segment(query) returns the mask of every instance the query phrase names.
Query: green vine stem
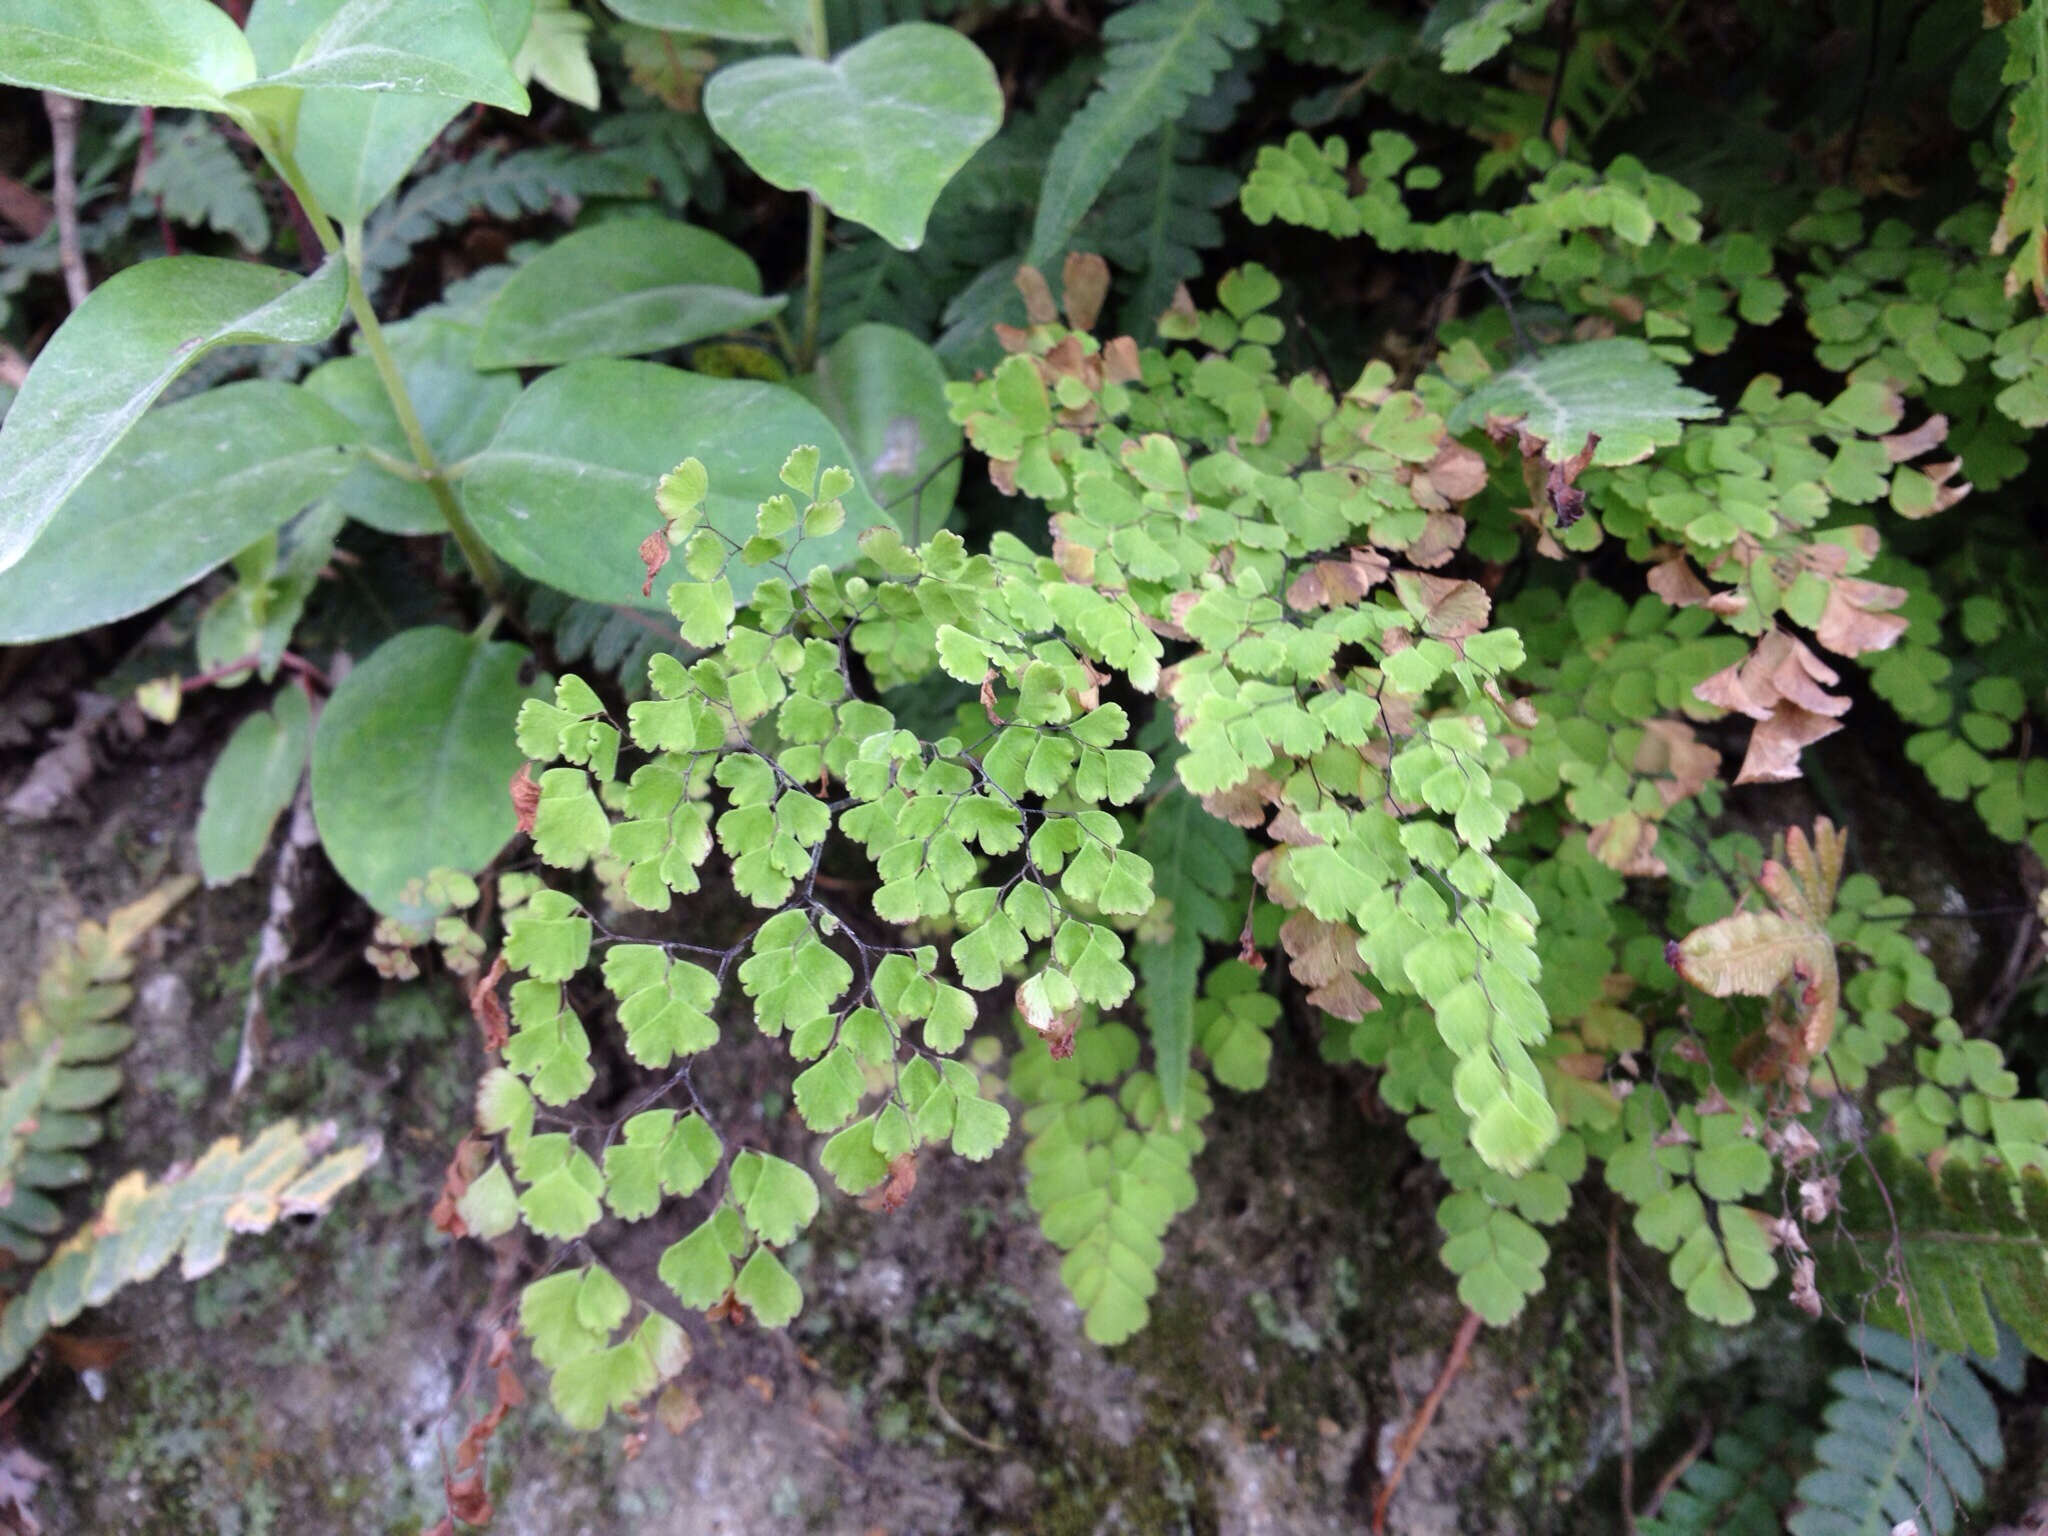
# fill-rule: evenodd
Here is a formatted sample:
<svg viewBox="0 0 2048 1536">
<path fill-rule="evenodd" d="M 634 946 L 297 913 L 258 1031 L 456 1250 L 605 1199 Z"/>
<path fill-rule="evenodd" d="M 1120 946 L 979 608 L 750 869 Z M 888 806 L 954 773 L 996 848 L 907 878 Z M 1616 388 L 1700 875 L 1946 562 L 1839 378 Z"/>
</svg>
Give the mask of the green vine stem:
<svg viewBox="0 0 2048 1536">
<path fill-rule="evenodd" d="M 371 358 L 425 482 L 466 561 L 492 606 L 502 606 L 505 596 L 497 560 L 462 509 L 424 431 L 380 323 L 361 284 L 360 226 L 352 224 L 344 230 L 344 253 L 347 264 L 348 305 L 361 330 L 366 351 Z"/>
<path fill-rule="evenodd" d="M 376 314 L 361 283 L 361 226 L 353 223 L 339 232 L 307 185 L 292 156 L 266 134 L 252 130 L 252 138 L 295 195 L 324 251 L 343 258 L 347 272 L 347 306 L 362 332 L 364 343 L 417 465 L 419 480 L 426 485 L 480 588 L 493 606 L 502 606 L 505 597 L 501 572 L 494 555 L 463 511 L 449 481 L 428 440 Z"/>
<path fill-rule="evenodd" d="M 827 225 L 827 210 L 816 194 L 811 193 L 810 200 L 806 253 L 806 279 L 802 339 L 796 358 L 797 372 L 808 372 L 815 364 L 821 325 L 823 268 Z M 803 49 L 807 56 L 821 62 L 830 58 L 824 0 L 810 0 L 808 35 Z"/>
</svg>

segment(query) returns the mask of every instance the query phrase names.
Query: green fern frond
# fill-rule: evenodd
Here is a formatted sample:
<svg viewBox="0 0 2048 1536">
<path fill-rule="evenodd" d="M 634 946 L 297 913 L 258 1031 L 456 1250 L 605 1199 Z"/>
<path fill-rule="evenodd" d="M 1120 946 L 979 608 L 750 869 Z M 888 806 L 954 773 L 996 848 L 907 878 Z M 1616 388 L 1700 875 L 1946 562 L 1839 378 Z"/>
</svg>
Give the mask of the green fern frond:
<svg viewBox="0 0 2048 1536">
<path fill-rule="evenodd" d="M 648 173 L 636 171 L 620 157 L 587 155 L 570 146 L 555 146 L 506 156 L 488 148 L 471 159 L 443 165 L 421 177 L 372 219 L 364 236 L 362 271 L 363 288 L 374 295 L 382 279 L 410 258 L 411 251 L 444 230 L 463 223 L 480 210 L 507 221 L 546 210 L 559 198 L 598 196 L 641 198 L 649 193 Z"/>
<path fill-rule="evenodd" d="M 160 120 L 153 158 L 138 177 L 135 190 L 141 210 L 160 202 L 163 213 L 180 224 L 206 227 L 234 237 L 249 252 L 261 252 L 269 246 L 272 226 L 261 194 L 249 171 L 204 113 L 194 113 L 165 127 Z"/>
<path fill-rule="evenodd" d="M 1208 92 L 1230 63 L 1233 50 L 1246 48 L 1279 16 L 1278 0 L 1139 0 L 1107 20 L 1102 31 L 1109 48 L 1098 87 L 1085 106 L 1069 121 L 1049 161 L 1028 255 L 1031 264 L 1047 270 L 1065 253 L 1075 229 L 1134 147 L 1183 115 L 1191 102 Z"/>
<path fill-rule="evenodd" d="M 266 1231 L 284 1217 L 318 1214 L 377 1158 L 379 1148 L 373 1140 L 327 1154 L 336 1134 L 332 1122 L 302 1130 L 289 1119 L 270 1126 L 245 1148 L 235 1136 L 219 1139 L 187 1170 L 171 1173 L 154 1185 L 138 1170 L 115 1183 L 96 1215 L 54 1253 L 0 1316 L 0 1379 L 14 1373 L 49 1330 L 66 1324 L 87 1307 L 100 1305 L 123 1287 L 150 1278 L 179 1257 L 183 1279 L 205 1276 L 222 1262 L 231 1234 Z"/>
<path fill-rule="evenodd" d="M 551 632 L 557 657 L 564 663 L 583 663 L 616 678 L 630 700 L 646 696 L 647 660 L 658 652 L 673 653 L 680 649 L 674 626 L 651 613 L 573 598 L 553 589 L 536 585 L 525 600 L 525 618 L 534 628 Z"/>
<path fill-rule="evenodd" d="M 1200 1076 L 1190 1074 L 1185 1116 L 1177 1126 L 1168 1121 L 1156 1082 L 1149 1073 L 1129 1071 L 1139 1047 L 1131 1030 L 1117 1024 L 1095 1024 L 1077 1031 L 1069 1058 L 1058 1060 L 1034 1043 L 1016 1058 L 1010 1088 L 1028 1108 L 1022 1122 L 1031 1139 L 1024 1152 L 1028 1200 L 1048 1240 L 1065 1253 L 1060 1278 L 1084 1313 L 1084 1330 L 1097 1344 L 1120 1344 L 1145 1325 L 1164 1252 L 1160 1238 L 1175 1217 L 1193 1204 L 1197 1192 L 1189 1168 L 1206 1141 L 1198 1123 L 1212 1107 Z M 1122 1079 L 1115 1096 L 1094 1091 Z"/>
<path fill-rule="evenodd" d="M 0 1048 L 0 1175 L 0 1248 L 24 1262 L 36 1260 L 46 1251 L 43 1240 L 62 1226 L 62 1214 L 51 1194 L 84 1182 L 90 1168 L 79 1152 L 102 1136 L 101 1110 L 120 1088 L 122 1071 L 113 1061 L 132 1044 L 133 1031 L 118 1021 L 131 1001 L 132 946 L 194 888 L 197 879 L 184 876 L 110 915 L 104 925 L 87 921 L 48 961 L 38 979 L 34 997 L 20 1005 L 17 1030 Z"/>
<path fill-rule="evenodd" d="M 1141 930 L 1134 954 L 1141 980 L 1139 999 L 1149 1030 L 1162 1095 L 1170 1120 L 1177 1122 L 1184 1113 L 1195 1028 L 1196 1001 L 1206 943 L 1230 938 L 1238 925 L 1229 904 L 1250 867 L 1251 845 L 1242 831 L 1208 812 L 1177 783 L 1148 811 L 1135 844 L 1154 869 L 1156 894 L 1165 904 L 1166 932 L 1155 939 Z"/>
<path fill-rule="evenodd" d="M 2033 1168 L 2017 1174 L 1993 1163 L 1973 1168 L 1952 1158 L 1935 1174 L 1885 1135 L 1870 1140 L 1868 1160 L 1854 1158 L 1843 1171 L 1842 1222 L 1837 1241 L 1820 1247 L 1831 1295 L 1869 1294 L 1865 1313 L 1875 1324 L 1923 1337 L 1936 1348 L 1994 1354 L 1999 1340 L 1995 1319 L 2009 1326 L 2029 1352 L 2048 1359 L 2048 1178 Z M 1894 1260 L 1903 1268 L 1904 1292 L 1892 1283 Z"/>
<path fill-rule="evenodd" d="M 1694 1463 L 1666 1497 L 1654 1517 L 1638 1522 L 1638 1536 L 1769 1536 L 1781 1530 L 1782 1511 L 1793 1496 L 1793 1468 L 1807 1458 L 1814 1434 L 1774 1402 L 1754 1404 L 1733 1424 L 1717 1433 L 1707 1454 Z"/>
<path fill-rule="evenodd" d="M 2004 1449 L 1997 1409 L 1978 1372 L 2011 1391 L 2018 1387 L 2025 1362 L 2015 1341 L 1988 1358 L 1950 1353 L 1861 1324 L 1850 1331 L 1862 1363 L 1836 1371 L 1830 1379 L 1835 1396 L 1823 1414 L 1827 1428 L 1813 1446 L 1818 1465 L 1801 1479 L 1795 1492 L 1801 1506 L 1785 1523 L 1792 1536 L 1888 1536 L 1910 1518 L 1923 1536 L 1945 1536 L 1956 1528 L 1959 1513 L 1984 1497 L 1983 1473 L 2003 1465 Z"/>
<path fill-rule="evenodd" d="M 1990 248 L 1996 255 L 2017 247 L 2007 273 L 2006 288 L 2009 296 L 2029 286 L 2040 303 L 2048 308 L 2048 0 L 2032 0 L 2006 27 L 2009 54 L 2003 80 L 2017 87 L 2012 98 L 2006 195 Z"/>
</svg>

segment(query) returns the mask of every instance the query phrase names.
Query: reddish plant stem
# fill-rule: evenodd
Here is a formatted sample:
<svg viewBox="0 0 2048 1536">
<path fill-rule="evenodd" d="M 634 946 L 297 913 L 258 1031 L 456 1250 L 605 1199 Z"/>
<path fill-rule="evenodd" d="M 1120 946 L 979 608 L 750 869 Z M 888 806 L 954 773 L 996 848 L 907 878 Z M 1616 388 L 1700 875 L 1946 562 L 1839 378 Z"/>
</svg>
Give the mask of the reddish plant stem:
<svg viewBox="0 0 2048 1536">
<path fill-rule="evenodd" d="M 1413 1419 L 1396 1442 L 1394 1464 L 1375 1496 L 1371 1529 L 1375 1536 L 1384 1536 L 1388 1509 L 1408 1466 L 1441 1405 L 1443 1398 L 1463 1365 L 1484 1321 L 1477 1312 L 1468 1310 L 1460 1326 L 1437 1378 Z"/>
<path fill-rule="evenodd" d="M 180 681 L 181 691 L 190 692 L 230 677 L 255 669 L 260 663 L 260 656 L 252 653 Z M 332 684 L 327 675 L 316 666 L 298 655 L 287 651 L 280 656 L 280 664 L 325 692 L 331 692 Z"/>
</svg>

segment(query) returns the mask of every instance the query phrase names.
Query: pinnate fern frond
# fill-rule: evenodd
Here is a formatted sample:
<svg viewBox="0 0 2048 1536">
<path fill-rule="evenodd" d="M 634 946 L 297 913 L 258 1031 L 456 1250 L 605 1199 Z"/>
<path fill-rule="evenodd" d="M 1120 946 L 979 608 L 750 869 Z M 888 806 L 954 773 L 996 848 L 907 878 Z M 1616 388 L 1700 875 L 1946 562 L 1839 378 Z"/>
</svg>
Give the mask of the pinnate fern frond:
<svg viewBox="0 0 2048 1536">
<path fill-rule="evenodd" d="M 2007 191 L 1992 241 L 1993 254 L 2015 250 L 2006 277 L 2006 294 L 2015 295 L 2023 285 L 2030 288 L 2043 308 L 2048 308 L 2048 2 L 2033 0 L 2006 25 L 2009 54 L 2003 79 L 2015 87 L 2009 135 L 2011 157 L 2007 173 Z"/>
<path fill-rule="evenodd" d="M 1960 1512 L 1984 1497 L 1983 1474 L 2003 1465 L 2004 1449 L 1996 1404 L 1978 1373 L 2010 1391 L 2019 1388 L 2024 1362 L 2016 1343 L 1988 1358 L 1949 1353 L 1874 1327 L 1859 1325 L 1850 1331 L 1862 1361 L 1832 1374 L 1834 1397 L 1823 1414 L 1827 1428 L 1813 1447 L 1818 1466 L 1801 1478 L 1795 1493 L 1801 1504 L 1784 1525 L 1793 1536 L 1885 1536 L 1909 1519 L 1922 1536 L 1945 1536 L 1956 1528 Z"/>
<path fill-rule="evenodd" d="M 1249 46 L 1279 16 L 1278 0 L 1139 0 L 1107 20 L 1102 33 L 1109 47 L 1100 83 L 1084 107 L 1068 123 L 1049 161 L 1027 260 L 1042 270 L 1054 270 L 1073 232 L 1133 148 L 1146 137 L 1180 118 L 1192 101 L 1209 91 L 1236 51 Z"/>
<path fill-rule="evenodd" d="M 133 946 L 194 888 L 196 880 L 185 876 L 112 913 L 104 924 L 86 921 L 51 957 L 38 978 L 35 995 L 19 1008 L 17 1030 L 0 1048 L 0 1240 L 0 1249 L 26 1262 L 42 1257 L 45 1238 L 63 1223 L 52 1193 L 83 1182 L 90 1170 L 79 1150 L 95 1144 L 102 1134 L 101 1109 L 120 1088 L 121 1072 L 113 1060 L 132 1044 L 133 1031 L 118 1021 L 132 999 Z"/>
<path fill-rule="evenodd" d="M 185 1280 L 200 1278 L 222 1263 L 231 1234 L 266 1231 L 284 1217 L 316 1214 L 375 1160 L 379 1149 L 374 1140 L 329 1153 L 336 1132 L 331 1122 L 303 1130 L 290 1120 L 275 1123 L 245 1147 L 237 1137 L 220 1138 L 187 1170 L 175 1171 L 153 1185 L 138 1169 L 115 1183 L 96 1215 L 58 1249 L 0 1315 L 0 1379 L 19 1368 L 43 1336 L 126 1286 L 151 1278 L 177 1257 Z"/>
<path fill-rule="evenodd" d="M 1777 1403 L 1757 1403 L 1715 1437 L 1707 1454 L 1693 1464 L 1662 1502 L 1654 1516 L 1638 1523 L 1638 1536 L 1763 1536 L 1781 1530 L 1781 1513 L 1793 1495 L 1793 1467 L 1806 1458 L 1813 1435 Z"/>
<path fill-rule="evenodd" d="M 405 262 L 417 246 L 483 210 L 506 221 L 547 210 L 557 199 L 590 196 L 640 197 L 648 194 L 650 177 L 635 174 L 616 157 L 584 154 L 569 146 L 553 146 L 509 155 L 488 148 L 469 160 L 446 164 L 419 178 L 370 222 L 364 238 L 362 277 L 364 289 L 374 295 L 383 278 Z"/>
<path fill-rule="evenodd" d="M 2048 1178 L 2032 1168 L 2017 1173 L 1991 1162 L 1972 1167 L 1952 1157 L 1935 1173 L 1884 1135 L 1869 1142 L 1869 1157 L 1853 1159 L 1843 1171 L 1841 1234 L 1821 1251 L 1838 1288 L 1870 1292 L 1865 1315 L 1881 1326 L 1909 1331 L 1939 1349 L 1995 1353 L 2002 1320 L 2030 1353 L 2048 1359 Z M 1903 1290 L 1890 1282 L 1893 1263 L 1903 1268 Z"/>
</svg>

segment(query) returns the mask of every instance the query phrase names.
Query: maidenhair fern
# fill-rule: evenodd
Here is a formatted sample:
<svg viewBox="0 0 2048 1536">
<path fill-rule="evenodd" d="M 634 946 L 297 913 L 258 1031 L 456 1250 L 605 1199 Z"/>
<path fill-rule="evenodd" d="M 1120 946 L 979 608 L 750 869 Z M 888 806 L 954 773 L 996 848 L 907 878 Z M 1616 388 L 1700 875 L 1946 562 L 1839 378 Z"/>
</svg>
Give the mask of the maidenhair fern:
<svg viewBox="0 0 2048 1536">
<path fill-rule="evenodd" d="M 1784 1525 L 1791 1536 L 1893 1536 L 1909 1520 L 1922 1536 L 1946 1536 L 1957 1528 L 1960 1513 L 1984 1497 L 1984 1474 L 2003 1465 L 2004 1448 L 1996 1404 L 1979 1375 L 2010 1392 L 2019 1390 L 2026 1360 L 2010 1336 L 1992 1356 L 1955 1354 L 1863 1324 L 1849 1330 L 1862 1362 L 1836 1371 L 1830 1379 L 1834 1395 L 1824 1414 L 1826 1429 L 1814 1444 L 1815 1467 L 1796 1485 L 1797 1508 Z"/>
</svg>

